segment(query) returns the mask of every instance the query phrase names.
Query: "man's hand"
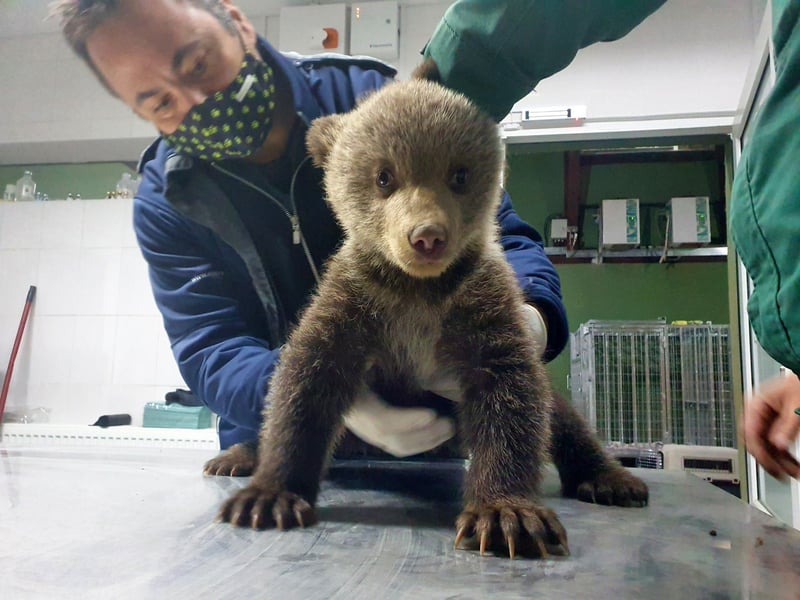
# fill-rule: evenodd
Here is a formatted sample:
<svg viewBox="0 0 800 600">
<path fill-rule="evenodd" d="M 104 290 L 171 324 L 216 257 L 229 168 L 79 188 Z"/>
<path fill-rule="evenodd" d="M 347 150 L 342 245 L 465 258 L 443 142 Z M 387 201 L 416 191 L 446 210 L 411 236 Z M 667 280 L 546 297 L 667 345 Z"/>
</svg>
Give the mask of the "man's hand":
<svg viewBox="0 0 800 600">
<path fill-rule="evenodd" d="M 790 451 L 800 432 L 800 415 L 794 412 L 800 407 L 800 379 L 794 375 L 777 377 L 766 383 L 755 391 L 754 396 L 745 403 L 744 433 L 747 449 L 764 469 L 774 477 L 782 480 L 789 476 L 800 479 L 800 464 Z"/>
<path fill-rule="evenodd" d="M 397 407 L 387 403 L 371 390 L 366 390 L 360 394 L 351 410 L 345 417 L 345 424 L 348 429 L 361 439 L 396 457 L 404 457 L 432 450 L 448 440 L 455 435 L 455 425 L 451 418 L 439 415 L 435 410 L 427 408 L 411 408 Z"/>
</svg>

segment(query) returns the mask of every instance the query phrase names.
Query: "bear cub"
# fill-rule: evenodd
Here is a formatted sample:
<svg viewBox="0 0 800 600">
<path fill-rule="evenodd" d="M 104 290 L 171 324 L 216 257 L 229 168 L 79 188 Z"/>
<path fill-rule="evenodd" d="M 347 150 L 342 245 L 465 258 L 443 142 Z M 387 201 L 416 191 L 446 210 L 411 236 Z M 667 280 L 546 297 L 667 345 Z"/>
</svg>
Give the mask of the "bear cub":
<svg viewBox="0 0 800 600">
<path fill-rule="evenodd" d="M 539 555 L 568 553 L 566 532 L 555 513 L 542 503 L 538 493 L 542 470 L 549 453 L 560 472 L 563 494 L 592 502 L 629 506 L 647 503 L 647 486 L 605 455 L 585 424 L 564 400 L 553 396 L 536 344 L 526 328 L 522 292 L 498 242 L 496 215 L 499 206 L 504 155 L 496 124 L 461 95 L 432 82 L 419 79 L 387 85 L 364 100 L 353 112 L 316 119 L 306 139 L 315 164 L 323 169 L 328 201 L 346 235 L 342 245 L 330 260 L 316 294 L 285 345 L 268 394 L 256 465 L 251 482 L 222 505 L 220 519 L 240 526 L 288 528 L 313 524 L 320 479 L 357 393 L 367 385 L 377 389 L 395 386 L 417 395 L 442 374 L 458 384 L 457 426 L 460 439 L 472 458 L 464 482 L 463 511 L 457 518 L 456 546 L 466 537 L 482 550 Z"/>
</svg>

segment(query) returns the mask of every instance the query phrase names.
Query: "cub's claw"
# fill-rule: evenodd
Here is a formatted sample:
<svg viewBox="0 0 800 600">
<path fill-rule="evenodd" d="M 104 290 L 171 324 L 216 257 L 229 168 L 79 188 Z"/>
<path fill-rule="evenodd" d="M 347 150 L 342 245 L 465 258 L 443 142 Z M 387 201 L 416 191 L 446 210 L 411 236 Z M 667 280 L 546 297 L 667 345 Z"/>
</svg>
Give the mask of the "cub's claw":
<svg viewBox="0 0 800 600">
<path fill-rule="evenodd" d="M 257 452 L 255 443 L 240 443 L 232 446 L 221 452 L 215 457 L 205 463 L 203 470 L 204 476 L 232 476 L 243 477 L 250 476 L 255 469 L 257 461 Z"/>
<path fill-rule="evenodd" d="M 606 505 L 615 505 L 625 507 L 642 507 L 647 505 L 649 500 L 649 491 L 647 485 L 640 479 L 621 466 L 614 466 L 606 470 L 600 472 L 594 479 L 582 482 L 577 487 L 575 496 L 581 501 Z"/>
<path fill-rule="evenodd" d="M 466 526 L 462 527 L 458 530 L 454 544 L 454 548 L 457 549 L 460 543 L 465 536 L 466 532 Z"/>
<path fill-rule="evenodd" d="M 243 527 L 250 527 L 254 529 L 264 529 L 274 526 L 281 530 L 286 530 L 295 526 L 306 527 L 316 523 L 316 517 L 314 509 L 307 501 L 298 495 L 287 491 L 274 492 L 252 485 L 239 491 L 224 503 L 218 515 L 219 520 Z"/>
<path fill-rule="evenodd" d="M 481 533 L 480 542 L 480 554 L 481 556 L 485 555 L 485 552 L 489 536 L 489 535 L 488 531 L 484 531 Z"/>
<path fill-rule="evenodd" d="M 455 545 L 457 549 L 463 540 L 470 539 L 470 548 L 475 548 L 476 543 L 481 555 L 485 554 L 487 549 L 498 551 L 507 551 L 512 560 L 518 553 L 545 558 L 551 554 L 564 555 L 569 554 L 566 532 L 555 513 L 549 509 L 532 502 L 512 502 L 508 501 L 489 504 L 469 504 L 456 520 L 457 532 Z"/>
</svg>

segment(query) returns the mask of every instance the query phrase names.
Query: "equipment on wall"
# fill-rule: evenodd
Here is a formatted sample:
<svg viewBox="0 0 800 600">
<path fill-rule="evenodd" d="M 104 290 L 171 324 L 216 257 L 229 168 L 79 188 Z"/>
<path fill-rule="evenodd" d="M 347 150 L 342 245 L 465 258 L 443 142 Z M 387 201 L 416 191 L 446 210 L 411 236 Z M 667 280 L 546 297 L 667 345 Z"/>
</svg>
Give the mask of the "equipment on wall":
<svg viewBox="0 0 800 600">
<path fill-rule="evenodd" d="M 399 11 L 398 2 L 393 1 L 384 1 L 359 3 L 351 5 L 350 24 L 350 55 L 365 55 L 384 60 L 395 61 L 399 55 Z"/>
<path fill-rule="evenodd" d="M 687 245 L 708 245 L 711 241 L 709 198 L 705 197 L 673 197 L 668 204 L 669 212 L 669 239 L 672 246 Z"/>
<path fill-rule="evenodd" d="M 640 227 L 640 214 L 639 199 L 635 198 L 628 199 L 606 199 L 602 200 L 600 215 L 601 247 L 606 248 L 633 248 L 639 246 L 641 242 Z"/>
<path fill-rule="evenodd" d="M 298 6 L 282 6 L 280 12 L 279 34 L 278 41 L 280 50 L 284 52 L 294 52 L 304 55 L 309 55 L 330 52 L 342 54 L 348 53 L 348 46 L 347 42 L 349 36 L 347 14 L 347 5 L 343 3 L 338 4 Z"/>
</svg>

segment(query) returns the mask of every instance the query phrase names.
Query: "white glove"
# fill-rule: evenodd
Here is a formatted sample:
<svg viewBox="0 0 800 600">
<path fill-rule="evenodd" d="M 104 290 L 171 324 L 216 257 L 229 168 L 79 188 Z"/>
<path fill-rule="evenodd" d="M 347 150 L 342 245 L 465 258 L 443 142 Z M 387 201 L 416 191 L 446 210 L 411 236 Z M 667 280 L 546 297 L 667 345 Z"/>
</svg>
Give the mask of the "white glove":
<svg viewBox="0 0 800 600">
<path fill-rule="evenodd" d="M 346 427 L 359 438 L 397 457 L 404 457 L 432 450 L 453 437 L 455 433 L 455 425 L 453 419 L 440 415 L 433 409 L 417 407 L 411 408 L 396 407 L 387 403 L 371 390 L 365 388 L 358 396 L 353 406 L 344 419 Z M 524 311 L 531 333 L 543 354 L 547 344 L 547 330 L 545 321 L 538 309 L 528 304 L 524 304 Z M 425 386 L 428 390 L 456 402 L 462 401 L 460 387 L 454 379 L 442 373 L 439 378 Z"/>
<path fill-rule="evenodd" d="M 530 330 L 536 342 L 539 346 L 541 354 L 544 354 L 547 346 L 547 328 L 545 320 L 537 308 L 527 303 L 523 305 L 525 309 L 524 311 Z"/>
<path fill-rule="evenodd" d="M 433 409 L 416 407 L 412 408 L 397 407 L 387 403 L 371 390 L 365 389 L 357 397 L 354 405 L 344 419 L 346 427 L 359 438 L 397 457 L 404 457 L 425 452 L 437 447 L 455 435 L 455 426 L 452 418 L 441 416 Z"/>
</svg>

